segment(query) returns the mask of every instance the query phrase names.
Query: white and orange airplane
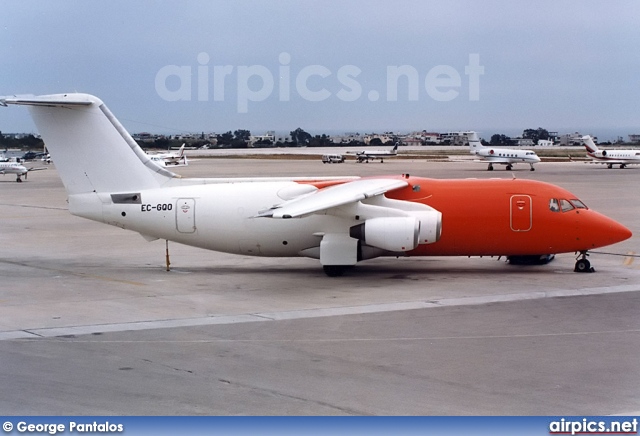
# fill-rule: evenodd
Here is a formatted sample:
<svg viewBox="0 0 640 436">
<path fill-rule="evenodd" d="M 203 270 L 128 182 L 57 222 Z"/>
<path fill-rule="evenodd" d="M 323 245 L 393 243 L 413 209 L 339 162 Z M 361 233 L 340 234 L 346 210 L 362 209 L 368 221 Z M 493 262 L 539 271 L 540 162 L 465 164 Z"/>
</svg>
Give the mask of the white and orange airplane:
<svg viewBox="0 0 640 436">
<path fill-rule="evenodd" d="M 592 271 L 586 256 L 589 250 L 623 241 L 631 236 L 631 232 L 621 224 L 588 208 L 571 192 L 550 184 L 531 180 L 497 179 L 435 180 L 404 175 L 355 178 L 265 178 L 197 179 L 183 178 L 156 164 L 141 149 L 100 99 L 87 94 L 59 94 L 43 96 L 6 97 L 0 99 L 2 105 L 27 105 L 54 161 L 67 192 L 70 212 L 75 215 L 138 232 L 148 240 L 163 239 L 212 250 L 243 255 L 286 257 L 302 256 L 319 259 L 327 275 L 336 276 L 363 260 L 387 256 L 506 256 L 513 261 L 548 258 L 555 253 L 580 252 L 575 271 Z"/>
<path fill-rule="evenodd" d="M 621 149 L 609 150 L 599 149 L 593 140 L 591 136 L 585 134 L 582 138 L 588 156 L 592 158 L 592 162 L 606 164 L 609 169 L 613 168 L 613 165 L 618 165 L 623 170 L 627 165 L 640 164 L 640 149 Z"/>
</svg>

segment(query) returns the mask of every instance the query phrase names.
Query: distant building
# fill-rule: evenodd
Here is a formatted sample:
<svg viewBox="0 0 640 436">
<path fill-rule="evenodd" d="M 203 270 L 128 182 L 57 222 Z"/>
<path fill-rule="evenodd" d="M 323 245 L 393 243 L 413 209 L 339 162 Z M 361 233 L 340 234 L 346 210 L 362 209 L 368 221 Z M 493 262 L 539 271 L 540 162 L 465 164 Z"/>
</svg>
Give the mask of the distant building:
<svg viewBox="0 0 640 436">
<path fill-rule="evenodd" d="M 2 133 L 2 134 L 5 138 L 14 139 L 22 139 L 30 136 L 34 136 L 36 138 L 41 139 L 41 137 L 39 134 L 25 133 Z"/>
<path fill-rule="evenodd" d="M 574 132 L 576 133 L 568 134 L 564 134 L 559 136 L 559 142 L 561 146 L 578 146 L 582 145 L 582 137 L 583 135 L 578 132 Z"/>
<path fill-rule="evenodd" d="M 370 145 L 371 140 L 376 139 L 380 139 L 380 140 L 383 144 L 388 143 L 393 143 L 395 135 L 387 134 L 388 133 L 382 134 L 373 133 L 371 134 L 366 134 L 363 139 L 363 141 L 366 145 Z"/>
<path fill-rule="evenodd" d="M 518 137 L 514 138 L 510 138 L 515 146 L 519 146 L 530 147 L 535 145 L 532 139 L 530 138 L 525 138 Z"/>
<path fill-rule="evenodd" d="M 630 142 L 635 143 L 640 142 L 640 134 L 629 134 L 628 137 Z"/>
<path fill-rule="evenodd" d="M 330 136 L 330 138 L 334 144 L 348 144 L 354 141 L 359 142 L 363 141 L 362 140 L 362 136 L 358 133 L 346 132 L 345 134 L 341 135 L 336 135 Z"/>
<path fill-rule="evenodd" d="M 468 140 L 467 136 L 460 132 L 450 132 L 446 133 L 440 134 L 440 143 L 444 145 L 464 146 L 468 144 Z"/>
<path fill-rule="evenodd" d="M 401 144 L 405 146 L 420 146 L 424 144 L 420 138 L 410 137 L 406 137 L 401 140 Z"/>
<path fill-rule="evenodd" d="M 269 141 L 273 144 L 275 144 L 276 140 L 275 131 L 268 131 L 263 135 L 251 135 L 249 138 L 249 145 L 251 146 L 257 142 L 265 143 L 265 142 Z"/>
<path fill-rule="evenodd" d="M 435 145 L 440 144 L 440 133 L 430 132 L 423 131 L 421 134 L 421 137 L 425 144 L 430 145 Z"/>
</svg>

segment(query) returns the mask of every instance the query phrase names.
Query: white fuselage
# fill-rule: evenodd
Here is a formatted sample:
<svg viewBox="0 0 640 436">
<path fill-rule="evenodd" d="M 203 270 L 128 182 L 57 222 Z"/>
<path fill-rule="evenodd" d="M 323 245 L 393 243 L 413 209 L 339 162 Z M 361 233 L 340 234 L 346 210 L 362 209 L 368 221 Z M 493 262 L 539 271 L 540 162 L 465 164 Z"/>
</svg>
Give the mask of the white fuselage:
<svg viewBox="0 0 640 436">
<path fill-rule="evenodd" d="M 264 256 L 299 256 L 318 257 L 320 243 L 324 233 L 341 232 L 358 222 L 354 220 L 339 219 L 334 216 L 317 215 L 296 219 L 274 219 L 257 217 L 258 213 L 279 203 L 293 192 L 305 189 L 304 185 L 289 181 L 277 182 L 248 182 L 182 186 L 154 189 L 116 195 L 88 193 L 69 196 L 70 212 L 76 215 L 138 232 L 152 239 L 165 239 L 207 249 L 237 254 Z"/>
<path fill-rule="evenodd" d="M 536 153 L 530 150 L 507 149 L 484 147 L 476 151 L 475 154 L 489 162 L 506 164 L 511 163 L 538 163 L 540 160 Z"/>
<path fill-rule="evenodd" d="M 0 174 L 12 174 L 23 175 L 27 173 L 28 169 L 24 166 L 19 163 L 15 162 L 0 162 Z"/>
<path fill-rule="evenodd" d="M 594 152 L 587 152 L 588 155 L 595 160 L 605 163 L 618 164 L 640 164 L 640 150 L 630 149 L 622 150 L 624 149 L 616 150 L 604 150 L 600 149 Z"/>
</svg>

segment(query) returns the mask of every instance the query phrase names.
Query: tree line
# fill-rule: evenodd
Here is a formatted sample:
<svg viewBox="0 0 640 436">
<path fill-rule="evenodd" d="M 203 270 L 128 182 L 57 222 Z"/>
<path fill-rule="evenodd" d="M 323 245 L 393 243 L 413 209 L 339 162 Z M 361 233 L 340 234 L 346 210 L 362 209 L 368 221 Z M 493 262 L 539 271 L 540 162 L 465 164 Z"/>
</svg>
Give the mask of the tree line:
<svg viewBox="0 0 640 436">
<path fill-rule="evenodd" d="M 531 139 L 533 143 L 537 145 L 539 140 L 549 140 L 549 131 L 540 127 L 536 129 L 526 129 L 523 131 L 522 138 Z M 503 134 L 493 134 L 488 144 L 497 146 L 502 145 L 508 146 L 509 145 L 514 145 L 516 142 L 509 137 Z"/>
</svg>

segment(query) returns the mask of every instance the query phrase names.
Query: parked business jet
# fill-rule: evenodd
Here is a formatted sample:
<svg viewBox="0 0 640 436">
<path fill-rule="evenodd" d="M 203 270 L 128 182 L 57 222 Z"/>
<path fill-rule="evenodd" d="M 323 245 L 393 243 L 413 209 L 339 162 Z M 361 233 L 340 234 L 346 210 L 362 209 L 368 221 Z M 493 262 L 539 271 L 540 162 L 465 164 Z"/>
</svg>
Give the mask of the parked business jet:
<svg viewBox="0 0 640 436">
<path fill-rule="evenodd" d="M 535 171 L 534 164 L 540 162 L 540 159 L 535 152 L 530 150 L 512 149 L 488 147 L 483 146 L 480 141 L 476 132 L 465 132 L 469 142 L 470 153 L 478 156 L 489 163 L 488 168 L 489 172 L 493 170 L 493 164 L 499 164 L 506 165 L 506 170 L 511 170 L 513 165 L 517 163 L 529 163 L 531 171 Z"/>
<path fill-rule="evenodd" d="M 187 158 L 184 152 L 185 144 L 183 143 L 179 150 L 175 153 L 171 152 L 166 153 L 150 154 L 149 156 L 151 160 L 158 164 L 162 166 L 175 165 L 180 165 L 184 166 L 188 165 Z"/>
<path fill-rule="evenodd" d="M 506 256 L 511 260 L 549 258 L 550 254 L 580 252 L 581 257 L 576 264 L 575 271 L 592 271 L 586 256 L 589 250 L 619 242 L 632 236 L 625 226 L 588 208 L 571 192 L 551 184 L 532 180 L 498 179 L 437 180 L 404 175 L 354 178 L 221 178 L 195 179 L 183 178 L 156 164 L 142 150 L 99 98 L 84 94 L 60 94 L 56 95 L 0 98 L 1 105 L 27 105 L 56 165 L 68 195 L 69 210 L 74 215 L 138 232 L 148 240 L 163 239 L 212 250 L 244 255 L 283 257 L 301 256 L 319 259 L 327 275 L 336 276 L 363 260 L 384 256 Z"/>
<path fill-rule="evenodd" d="M 28 168 L 18 162 L 13 162 L 9 161 L 7 162 L 0 162 L 0 174 L 13 174 L 17 175 L 16 182 L 22 183 L 23 175 L 26 180 L 28 172 L 33 171 L 47 169 L 45 168 Z"/>
<path fill-rule="evenodd" d="M 606 164 L 610 170 L 614 165 L 618 165 L 622 169 L 631 164 L 640 164 L 640 149 L 628 149 L 606 150 L 599 149 L 590 136 L 588 135 L 582 137 L 583 142 L 587 152 L 587 155 L 592 158 L 593 162 Z"/>
<path fill-rule="evenodd" d="M 358 152 L 356 152 L 356 162 L 359 163 L 365 162 L 367 163 L 371 160 L 380 159 L 380 162 L 383 163 L 385 158 L 389 157 L 393 157 L 397 155 L 398 144 L 397 142 L 391 150 L 373 150 Z"/>
</svg>

